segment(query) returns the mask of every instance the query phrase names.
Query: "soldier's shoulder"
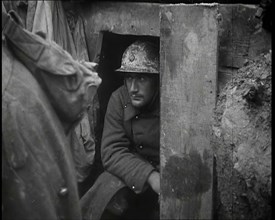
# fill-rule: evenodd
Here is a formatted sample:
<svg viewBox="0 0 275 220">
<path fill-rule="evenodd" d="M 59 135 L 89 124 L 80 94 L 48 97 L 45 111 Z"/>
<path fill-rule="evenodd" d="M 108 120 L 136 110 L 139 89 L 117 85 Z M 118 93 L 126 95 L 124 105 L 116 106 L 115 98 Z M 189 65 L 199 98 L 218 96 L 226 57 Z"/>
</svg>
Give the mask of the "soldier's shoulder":
<svg viewBox="0 0 275 220">
<path fill-rule="evenodd" d="M 123 85 L 117 89 L 112 93 L 112 97 L 116 99 L 120 99 L 123 102 L 127 102 L 128 98 L 128 94 L 127 89 L 125 86 L 126 85 Z"/>
</svg>

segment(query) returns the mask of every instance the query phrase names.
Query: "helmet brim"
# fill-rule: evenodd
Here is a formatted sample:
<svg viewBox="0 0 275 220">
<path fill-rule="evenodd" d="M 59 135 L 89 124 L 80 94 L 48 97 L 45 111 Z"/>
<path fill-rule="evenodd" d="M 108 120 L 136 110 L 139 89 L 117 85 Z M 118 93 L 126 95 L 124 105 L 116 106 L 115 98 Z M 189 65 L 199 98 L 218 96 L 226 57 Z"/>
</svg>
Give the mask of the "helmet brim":
<svg viewBox="0 0 275 220">
<path fill-rule="evenodd" d="M 147 70 L 137 69 L 121 68 L 123 67 L 116 69 L 115 72 L 126 73 L 137 73 L 152 74 L 159 74 L 159 72 L 155 70 L 151 70 L 145 69 Z"/>
</svg>

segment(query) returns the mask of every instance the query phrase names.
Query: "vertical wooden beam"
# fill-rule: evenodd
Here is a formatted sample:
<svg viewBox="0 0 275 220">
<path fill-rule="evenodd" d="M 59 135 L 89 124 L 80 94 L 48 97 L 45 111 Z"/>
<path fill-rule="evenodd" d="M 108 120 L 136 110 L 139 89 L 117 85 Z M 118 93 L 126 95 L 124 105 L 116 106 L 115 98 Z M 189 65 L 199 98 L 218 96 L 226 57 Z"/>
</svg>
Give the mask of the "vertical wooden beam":
<svg viewBox="0 0 275 220">
<path fill-rule="evenodd" d="M 210 146 L 212 112 L 216 102 L 217 72 L 218 30 L 218 26 L 216 18 L 217 14 L 217 4 L 186 5 L 183 4 L 179 5 L 165 5 L 160 7 L 160 40 L 161 80 L 161 201 L 161 219 L 212 219 L 212 211 L 213 159 L 211 144 Z"/>
</svg>

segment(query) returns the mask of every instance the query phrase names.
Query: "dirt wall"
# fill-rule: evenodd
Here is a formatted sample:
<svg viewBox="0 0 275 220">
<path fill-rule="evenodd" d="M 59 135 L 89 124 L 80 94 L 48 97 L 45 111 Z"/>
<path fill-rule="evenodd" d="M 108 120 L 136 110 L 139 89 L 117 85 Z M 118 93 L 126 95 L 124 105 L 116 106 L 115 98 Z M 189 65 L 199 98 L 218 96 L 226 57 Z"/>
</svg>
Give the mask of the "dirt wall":
<svg viewBox="0 0 275 220">
<path fill-rule="evenodd" d="M 232 80 L 227 83 L 221 92 L 218 101 L 214 117 L 215 121 L 213 127 L 214 136 L 213 145 L 216 162 L 215 171 L 215 204 L 214 211 L 216 219 L 271 219 L 271 115 L 271 52 L 261 55 L 250 61 L 233 75 Z"/>
</svg>

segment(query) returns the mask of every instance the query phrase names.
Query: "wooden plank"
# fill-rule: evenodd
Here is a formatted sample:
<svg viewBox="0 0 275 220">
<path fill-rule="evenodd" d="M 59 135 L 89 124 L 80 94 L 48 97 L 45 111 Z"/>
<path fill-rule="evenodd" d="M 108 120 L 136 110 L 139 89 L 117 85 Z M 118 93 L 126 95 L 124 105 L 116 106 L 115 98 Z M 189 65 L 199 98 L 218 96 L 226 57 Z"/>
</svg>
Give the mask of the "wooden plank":
<svg viewBox="0 0 275 220">
<path fill-rule="evenodd" d="M 242 67 L 246 60 L 252 60 L 256 56 L 268 51 L 271 46 L 271 35 L 269 35 L 267 31 L 262 28 L 261 19 L 256 18 L 255 16 L 258 6 L 256 5 L 230 4 L 220 4 L 219 7 L 219 39 L 220 43 L 219 52 L 220 56 L 219 61 L 219 65 L 225 67 L 229 67 L 238 68 Z"/>
<path fill-rule="evenodd" d="M 187 5 L 181 4 L 179 5 L 171 5 L 161 6 L 160 11 L 161 20 L 160 23 L 160 43 L 161 49 L 160 53 L 161 73 L 161 200 L 160 204 L 161 210 L 160 219 L 212 219 L 213 156 L 210 143 L 211 133 L 211 121 L 213 109 L 216 102 L 217 60 L 218 42 L 217 5 L 210 4 Z"/>
</svg>

